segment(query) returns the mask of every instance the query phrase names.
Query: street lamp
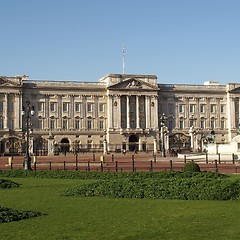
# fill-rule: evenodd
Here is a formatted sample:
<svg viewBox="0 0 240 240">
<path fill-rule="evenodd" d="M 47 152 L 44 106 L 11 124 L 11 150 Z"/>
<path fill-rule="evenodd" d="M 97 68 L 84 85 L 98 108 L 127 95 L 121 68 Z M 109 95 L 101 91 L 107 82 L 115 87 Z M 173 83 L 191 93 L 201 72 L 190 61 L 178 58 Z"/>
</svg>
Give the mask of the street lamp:
<svg viewBox="0 0 240 240">
<path fill-rule="evenodd" d="M 166 157 L 165 144 L 165 140 L 164 136 L 165 132 L 164 134 L 165 126 L 165 122 L 167 119 L 166 115 L 164 113 L 160 118 L 161 135 L 161 144 L 162 142 L 161 147 L 162 153 L 162 157 Z"/>
<path fill-rule="evenodd" d="M 35 113 L 34 108 L 32 105 L 30 108 L 30 101 L 27 101 L 26 103 L 27 105 L 25 109 L 23 105 L 22 112 L 22 116 L 25 116 L 26 118 L 26 144 L 24 160 L 23 164 L 24 170 L 32 170 L 31 167 L 31 158 L 29 152 L 29 148 L 30 130 L 30 122 L 31 118 L 34 114 Z"/>
</svg>

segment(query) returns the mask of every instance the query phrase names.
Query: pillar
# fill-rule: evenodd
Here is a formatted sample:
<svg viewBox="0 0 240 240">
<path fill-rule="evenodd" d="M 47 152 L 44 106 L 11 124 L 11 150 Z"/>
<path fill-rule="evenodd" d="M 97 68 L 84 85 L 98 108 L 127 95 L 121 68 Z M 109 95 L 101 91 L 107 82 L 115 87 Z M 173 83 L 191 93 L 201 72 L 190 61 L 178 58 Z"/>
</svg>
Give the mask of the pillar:
<svg viewBox="0 0 240 240">
<path fill-rule="evenodd" d="M 136 96 L 136 128 L 140 128 L 140 123 L 139 108 L 139 96 Z"/>
<path fill-rule="evenodd" d="M 126 105 L 128 106 L 126 106 L 127 112 L 127 129 L 131 128 L 130 127 L 130 108 L 129 101 L 129 97 L 127 94 L 126 98 L 127 96 L 127 101 Z"/>
</svg>

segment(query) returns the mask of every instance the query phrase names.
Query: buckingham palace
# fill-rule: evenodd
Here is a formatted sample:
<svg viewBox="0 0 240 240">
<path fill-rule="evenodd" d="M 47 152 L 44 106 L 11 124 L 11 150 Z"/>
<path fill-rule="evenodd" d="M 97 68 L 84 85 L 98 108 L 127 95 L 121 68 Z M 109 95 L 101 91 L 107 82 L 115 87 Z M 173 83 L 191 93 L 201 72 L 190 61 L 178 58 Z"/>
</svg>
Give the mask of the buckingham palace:
<svg viewBox="0 0 240 240">
<path fill-rule="evenodd" d="M 240 114 L 240 83 L 221 84 L 215 81 L 208 81 L 201 85 L 181 84 L 161 84 L 156 75 L 109 74 L 94 82 L 31 80 L 27 75 L 14 77 L 0 76 L 0 154 L 20 154 L 24 152 L 27 136 L 29 143 L 29 152 L 33 155 L 53 155 L 61 152 L 100 151 L 106 153 L 114 151 L 141 151 L 166 152 L 171 150 L 200 152 L 204 151 L 204 146 L 210 142 L 222 144 L 230 142 L 232 138 L 239 134 Z"/>
</svg>

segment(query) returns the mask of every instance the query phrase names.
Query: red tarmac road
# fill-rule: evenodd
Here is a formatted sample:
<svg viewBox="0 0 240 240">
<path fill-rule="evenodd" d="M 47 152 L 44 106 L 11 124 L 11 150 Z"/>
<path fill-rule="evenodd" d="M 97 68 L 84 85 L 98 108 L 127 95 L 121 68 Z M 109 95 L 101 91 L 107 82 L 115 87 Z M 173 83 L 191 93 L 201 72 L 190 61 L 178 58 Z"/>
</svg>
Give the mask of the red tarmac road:
<svg viewBox="0 0 240 240">
<path fill-rule="evenodd" d="M 151 154 L 142 153 L 134 154 L 130 152 L 124 155 L 121 153 L 112 153 L 105 155 L 101 153 L 79 153 L 77 157 L 71 153 L 67 153 L 67 155 L 51 156 L 37 156 L 34 164 L 34 159 L 32 156 L 32 169 L 41 170 L 67 170 L 90 171 L 120 171 L 129 172 L 154 171 L 152 172 L 168 170 L 181 171 L 184 165 L 184 160 L 176 157 L 168 157 L 164 158 L 159 154 L 157 154 L 156 158 Z M 238 162 L 232 162 L 231 160 L 219 163 L 218 161 L 208 161 L 208 164 L 202 160 L 194 159 L 199 165 L 202 171 L 209 171 L 214 172 L 218 171 L 219 173 L 232 174 L 240 173 L 240 166 Z M 11 162 L 10 157 L 2 156 L 0 158 L 0 170 L 13 169 L 22 169 L 24 156 L 14 156 Z"/>
</svg>

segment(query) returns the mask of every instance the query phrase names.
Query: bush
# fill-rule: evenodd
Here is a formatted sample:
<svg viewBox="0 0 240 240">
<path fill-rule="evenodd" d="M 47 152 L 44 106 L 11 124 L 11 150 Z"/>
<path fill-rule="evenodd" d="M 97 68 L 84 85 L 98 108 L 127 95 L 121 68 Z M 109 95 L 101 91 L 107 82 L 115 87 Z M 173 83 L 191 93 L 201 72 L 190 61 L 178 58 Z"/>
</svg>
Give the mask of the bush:
<svg viewBox="0 0 240 240">
<path fill-rule="evenodd" d="M 0 223 L 7 222 L 18 221 L 24 219 L 35 217 L 42 215 L 40 212 L 25 211 L 21 211 L 13 209 L 0 206 Z"/>
<path fill-rule="evenodd" d="M 0 179 L 0 188 L 10 188 L 19 187 L 19 184 L 10 180 L 2 179 Z"/>
<path fill-rule="evenodd" d="M 163 199 L 192 200 L 223 200 L 236 199 L 239 197 L 240 189 L 240 181 L 233 182 L 225 178 L 217 178 L 181 177 L 173 177 L 171 178 L 164 178 L 160 179 L 152 178 L 141 179 L 139 178 L 127 178 L 103 180 L 99 180 L 91 183 L 82 184 L 66 191 L 64 195 L 69 196 L 91 197 L 96 196 L 118 198 L 140 198 Z"/>
<path fill-rule="evenodd" d="M 184 168 L 184 172 L 200 172 L 200 167 L 197 163 L 193 162 L 187 162 L 189 163 L 185 163 Z"/>
</svg>

